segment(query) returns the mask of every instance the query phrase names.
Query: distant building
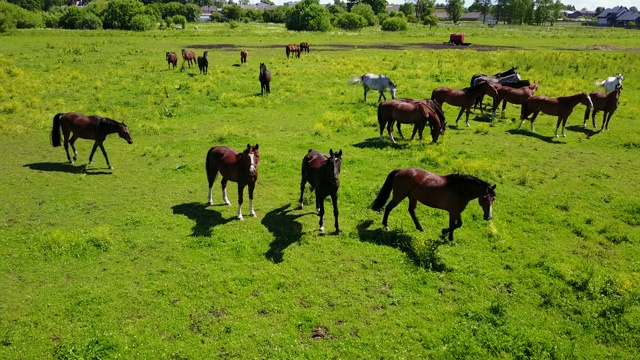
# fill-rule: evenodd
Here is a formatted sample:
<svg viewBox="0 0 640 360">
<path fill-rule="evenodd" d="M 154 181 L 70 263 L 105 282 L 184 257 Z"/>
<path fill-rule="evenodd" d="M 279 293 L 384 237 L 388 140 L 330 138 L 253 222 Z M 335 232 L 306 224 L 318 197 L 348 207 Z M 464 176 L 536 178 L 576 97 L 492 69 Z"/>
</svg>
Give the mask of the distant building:
<svg viewBox="0 0 640 360">
<path fill-rule="evenodd" d="M 634 22 L 636 25 L 640 24 L 640 13 L 638 12 L 634 12 L 628 11 L 616 18 L 616 22 L 615 26 L 624 27 L 628 26 L 630 22 Z"/>
<path fill-rule="evenodd" d="M 441 21 L 446 20 L 450 20 L 451 18 L 445 8 L 441 7 L 436 7 L 433 14 Z"/>
<path fill-rule="evenodd" d="M 598 26 L 616 26 L 616 19 L 621 15 L 629 11 L 626 7 L 619 6 L 612 8 L 606 9 L 601 13 L 597 15 L 597 22 Z"/>
</svg>

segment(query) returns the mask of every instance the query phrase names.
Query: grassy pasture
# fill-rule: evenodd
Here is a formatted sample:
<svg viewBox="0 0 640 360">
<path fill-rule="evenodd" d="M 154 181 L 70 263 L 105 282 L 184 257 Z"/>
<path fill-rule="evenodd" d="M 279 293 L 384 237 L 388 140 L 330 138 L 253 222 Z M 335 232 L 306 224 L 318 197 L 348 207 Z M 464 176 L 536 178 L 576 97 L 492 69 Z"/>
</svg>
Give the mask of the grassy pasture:
<svg viewBox="0 0 640 360">
<path fill-rule="evenodd" d="M 635 116 L 640 96 L 639 77 L 638 32 L 617 29 L 547 28 L 520 27 L 412 29 L 406 33 L 386 34 L 371 29 L 358 33 L 291 33 L 276 25 L 242 25 L 236 30 L 217 24 L 199 26 L 198 30 L 137 33 L 106 31 L 20 31 L 0 37 L 0 195 L 0 358 L 27 359 L 131 358 L 160 359 L 240 358 L 638 358 L 640 345 L 640 242 L 637 162 L 640 140 Z M 436 86 L 466 87 L 472 74 L 498 72 L 517 64 L 523 77 L 541 82 L 539 94 L 559 96 L 595 90 L 594 81 L 622 72 L 626 77 L 620 103 L 607 132 L 581 128 L 584 106 L 578 106 L 568 121 L 568 138 L 553 139 L 555 117 L 539 115 L 535 134 L 516 130 L 520 107 L 511 106 L 491 125 L 479 112 L 471 117 L 471 127 L 451 127 L 438 143 L 421 146 L 417 142 L 379 143 L 374 92 L 364 104 L 361 86 L 346 86 L 347 78 L 367 72 L 384 73 L 398 83 L 398 97 L 426 98 Z M 404 202 L 390 214 L 388 233 L 381 230 L 381 215 L 368 209 L 389 170 L 412 165 L 438 173 L 465 172 L 498 185 L 493 221 L 485 222 L 476 201 L 469 204 L 453 245 L 437 236 L 447 222 L 446 213 L 419 205 L 417 214 L 426 232 L 416 232 Z M 207 190 L 204 162 L 207 149 L 218 143 L 240 148 L 259 142 L 261 158 L 255 204 L 258 217 L 236 221 L 236 184 L 227 187 L 232 206 L 221 206 L 219 180 L 214 186 L 215 206 L 205 206 Z M 308 191 L 305 210 L 296 210 L 301 159 L 309 148 L 343 150 L 340 198 L 341 236 L 320 236 Z M 135 143 L 130 145 L 113 135 L 104 142 L 115 170 L 109 171 L 99 151 L 87 166 L 91 141 L 78 140 L 79 162 L 68 166 L 63 148 L 51 148 L 49 139 L 53 115 L 69 111 L 100 114 L 128 123 Z M 197 69 L 168 70 L 164 52 L 209 47 L 209 76 L 199 75 Z M 509 47 L 492 51 L 465 49 L 428 50 L 419 44 L 444 42 L 451 32 L 463 31 L 472 44 Z M 259 97 L 258 63 L 265 62 L 273 75 L 271 96 Z M 294 61 L 285 59 L 284 44 L 309 41 L 312 53 Z M 239 48 L 249 50 L 248 66 L 239 66 Z M 324 227 L 333 231 L 333 216 L 328 202 Z M 458 110 L 444 105 L 450 125 Z M 398 45 L 397 49 L 378 49 L 371 45 Z"/>
</svg>

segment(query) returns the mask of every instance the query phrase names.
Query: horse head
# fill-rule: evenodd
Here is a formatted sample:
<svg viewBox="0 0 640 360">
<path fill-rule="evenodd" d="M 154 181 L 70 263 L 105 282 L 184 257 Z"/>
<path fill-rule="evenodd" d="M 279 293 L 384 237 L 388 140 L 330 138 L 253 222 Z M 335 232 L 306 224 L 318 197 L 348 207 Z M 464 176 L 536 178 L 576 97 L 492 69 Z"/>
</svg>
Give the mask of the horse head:
<svg viewBox="0 0 640 360">
<path fill-rule="evenodd" d="M 396 89 L 397 85 L 395 84 L 390 80 L 389 79 L 390 91 L 390 92 L 392 99 L 395 99 L 396 93 Z"/>
<path fill-rule="evenodd" d="M 127 126 L 123 121 L 122 123 L 118 123 L 117 131 L 119 136 L 124 139 L 129 143 L 127 144 L 131 144 L 133 143 L 133 139 L 131 137 L 129 130 Z"/>
<path fill-rule="evenodd" d="M 590 96 L 585 92 L 583 92 L 582 95 L 582 104 L 587 106 L 589 108 L 593 108 L 593 103 Z"/>
<path fill-rule="evenodd" d="M 483 220 L 490 220 L 492 217 L 492 205 L 496 195 L 495 192 L 496 185 L 491 186 L 490 184 L 486 184 L 484 191 L 482 195 L 478 197 L 478 203 L 482 208 L 484 213 Z"/>
<path fill-rule="evenodd" d="M 247 169 L 250 176 L 255 176 L 257 173 L 257 166 L 259 162 L 259 145 L 252 146 L 248 143 L 246 148 L 241 155 L 241 159 L 243 166 Z"/>
<path fill-rule="evenodd" d="M 328 178 L 331 182 L 331 183 L 337 187 L 339 186 L 339 182 L 338 178 L 341 168 L 341 164 L 342 150 L 335 152 L 330 148 L 330 155 L 326 162 L 326 169 Z"/>
</svg>

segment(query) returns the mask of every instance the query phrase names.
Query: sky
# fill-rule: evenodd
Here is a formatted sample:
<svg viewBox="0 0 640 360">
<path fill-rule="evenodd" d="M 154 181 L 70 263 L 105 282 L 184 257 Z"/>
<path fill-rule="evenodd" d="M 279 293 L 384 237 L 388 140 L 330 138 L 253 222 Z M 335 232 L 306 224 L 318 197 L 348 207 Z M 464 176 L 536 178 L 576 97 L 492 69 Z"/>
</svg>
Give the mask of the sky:
<svg viewBox="0 0 640 360">
<path fill-rule="evenodd" d="M 625 1 L 615 0 L 564 0 L 563 3 L 566 4 L 574 5 L 577 10 L 584 8 L 591 10 L 595 10 L 596 8 L 601 6 L 606 8 L 610 8 L 618 6 L 624 6 L 628 8 L 632 6 L 640 7 L 640 0 L 635 0 L 634 3 L 626 3 Z M 388 3 L 393 4 L 403 4 L 405 0 L 387 0 Z M 291 0 L 272 0 L 275 4 L 280 5 Z M 320 4 L 332 4 L 334 0 L 320 0 Z M 465 0 L 465 7 L 470 6 L 473 2 L 473 0 Z M 443 3 L 447 0 L 436 0 L 437 3 Z M 260 0 L 249 0 L 253 3 L 256 3 Z"/>
</svg>

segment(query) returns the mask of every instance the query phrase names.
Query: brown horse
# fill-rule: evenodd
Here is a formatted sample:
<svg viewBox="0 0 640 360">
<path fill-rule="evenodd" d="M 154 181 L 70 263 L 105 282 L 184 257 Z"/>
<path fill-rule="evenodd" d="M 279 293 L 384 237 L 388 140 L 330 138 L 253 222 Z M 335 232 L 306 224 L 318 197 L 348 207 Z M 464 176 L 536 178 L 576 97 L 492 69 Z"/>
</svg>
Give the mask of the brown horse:
<svg viewBox="0 0 640 360">
<path fill-rule="evenodd" d="M 247 61 L 248 53 L 246 50 L 241 50 L 240 53 L 240 63 L 246 65 Z"/>
<path fill-rule="evenodd" d="M 260 69 L 259 80 L 261 84 L 261 95 L 264 95 L 264 92 L 270 93 L 270 88 L 271 74 L 264 63 L 260 63 Z"/>
<path fill-rule="evenodd" d="M 595 118 L 597 111 L 603 111 L 603 121 L 601 130 L 608 130 L 608 125 L 611 117 L 617 108 L 620 94 L 621 92 L 621 86 L 617 85 L 613 91 L 608 93 L 596 92 L 589 93 L 589 95 L 593 103 L 592 122 L 594 128 L 596 127 Z M 583 126 L 586 126 L 586 122 L 589 117 L 589 108 L 586 109 Z"/>
<path fill-rule="evenodd" d="M 199 67 L 200 73 L 206 75 L 208 72 L 208 51 L 204 51 L 203 56 L 199 56 L 197 59 L 198 67 Z"/>
<path fill-rule="evenodd" d="M 301 42 L 299 46 L 300 52 L 305 53 L 303 52 L 309 53 L 310 51 L 309 43 L 305 42 Z"/>
<path fill-rule="evenodd" d="M 339 213 L 338 208 L 338 197 L 339 181 L 338 177 L 341 169 L 342 149 L 334 153 L 331 148 L 329 158 L 323 153 L 309 149 L 308 153 L 304 157 L 302 163 L 302 177 L 300 187 L 299 209 L 303 209 L 303 199 L 304 189 L 307 182 L 311 185 L 311 191 L 315 191 L 316 207 L 320 218 L 319 223 L 319 232 L 324 233 L 323 219 L 324 213 L 324 199 L 329 195 L 332 201 L 335 225 L 335 235 L 340 233 L 338 218 Z"/>
<path fill-rule="evenodd" d="M 291 53 L 292 58 L 294 55 L 298 58 L 300 58 L 300 49 L 297 45 L 293 44 L 291 44 L 286 46 L 286 54 L 288 59 Z"/>
<path fill-rule="evenodd" d="M 183 65 L 185 61 L 186 62 L 187 62 L 190 69 L 192 62 L 195 66 L 196 62 L 196 56 L 194 52 L 189 50 L 182 49 Z"/>
<path fill-rule="evenodd" d="M 475 102 L 476 98 L 482 94 L 485 94 L 494 97 L 498 95 L 496 89 L 487 82 L 484 81 L 474 86 L 458 90 L 446 87 L 441 87 L 437 88 L 432 91 L 431 100 L 433 100 L 441 106 L 445 103 L 455 106 L 460 107 L 460 111 L 456 120 L 456 126 L 464 111 L 466 111 L 466 125 L 470 127 L 469 120 L 469 116 L 471 109 Z"/>
<path fill-rule="evenodd" d="M 507 102 L 514 104 L 522 105 L 525 101 L 535 94 L 538 88 L 538 82 L 533 82 L 535 84 L 519 88 L 514 88 L 507 85 L 493 84 L 497 92 L 497 96 L 494 98 L 492 112 L 492 120 L 495 116 L 496 110 L 502 101 L 502 112 L 504 112 L 506 108 Z"/>
<path fill-rule="evenodd" d="M 594 106 L 591 99 L 587 93 L 581 93 L 569 96 L 554 98 L 543 96 L 532 96 L 523 103 L 521 110 L 521 121 L 518 127 L 518 131 L 530 114 L 533 114 L 531 120 L 531 131 L 535 133 L 534 126 L 534 122 L 538 114 L 541 112 L 548 115 L 558 116 L 555 134 L 555 137 L 558 137 L 558 129 L 562 123 L 562 136 L 566 138 L 565 129 L 566 123 L 568 118 L 577 104 L 581 103 L 590 108 Z"/>
<path fill-rule="evenodd" d="M 168 63 L 169 69 L 171 69 L 172 64 L 174 69 L 175 69 L 177 65 L 178 59 L 177 55 L 173 52 L 166 52 L 166 60 Z"/>
<path fill-rule="evenodd" d="M 385 126 L 392 142 L 396 143 L 392 133 L 394 122 L 398 121 L 398 131 L 403 138 L 400 128 L 400 123 L 409 123 L 414 124 L 414 130 L 410 141 L 414 138 L 416 131 L 418 132 L 421 146 L 423 129 L 428 121 L 433 143 L 436 143 L 440 135 L 443 135 L 446 129 L 446 124 L 444 114 L 438 104 L 429 100 L 401 99 L 383 101 L 378 107 L 378 120 L 380 128 L 380 140 L 383 141 L 383 133 Z"/>
<path fill-rule="evenodd" d="M 206 160 L 206 169 L 209 186 L 208 201 L 208 205 L 213 205 L 212 194 L 212 190 L 213 184 L 219 171 L 222 176 L 221 184 L 222 188 L 222 197 L 225 205 L 230 205 L 226 191 L 226 186 L 228 181 L 232 181 L 238 183 L 238 204 L 237 219 L 243 220 L 241 209 L 243 202 L 243 193 L 244 189 L 248 184 L 249 194 L 249 206 L 250 216 L 256 216 L 253 206 L 253 197 L 255 185 L 258 177 L 258 173 L 257 166 L 259 162 L 259 145 L 252 146 L 247 143 L 247 148 L 240 154 L 233 149 L 226 146 L 214 146 L 208 152 Z"/>
<path fill-rule="evenodd" d="M 424 231 L 416 216 L 415 211 L 418 201 L 427 206 L 448 211 L 449 215 L 449 227 L 442 230 L 443 235 L 449 234 L 449 240 L 453 241 L 453 231 L 462 226 L 461 214 L 471 200 L 478 198 L 478 201 L 484 212 L 484 219 L 489 221 L 492 217 L 492 204 L 496 195 L 495 190 L 496 186 L 469 175 L 453 174 L 443 176 L 431 173 L 422 169 L 414 168 L 403 168 L 405 169 L 394 170 L 389 173 L 379 193 L 372 206 L 373 210 L 380 211 L 393 191 L 392 200 L 386 205 L 382 223 L 385 229 L 388 229 L 387 221 L 389 214 L 404 198 L 409 197 L 409 212 L 416 227 L 420 231 Z"/>
<path fill-rule="evenodd" d="M 123 123 L 118 122 L 114 120 L 94 115 L 90 116 L 85 116 L 78 113 L 71 112 L 69 113 L 59 113 L 54 116 L 51 137 L 53 146 L 57 147 L 61 145 L 61 130 L 64 137 L 64 146 L 68 160 L 72 165 L 77 158 L 77 152 L 74 143 L 78 138 L 95 140 L 89 159 L 89 164 L 91 164 L 96 149 L 100 147 L 109 169 L 114 169 L 110 163 L 105 149 L 103 143 L 109 134 L 116 133 L 130 144 L 133 143 L 128 127 Z M 69 146 L 70 144 L 74 154 L 72 161 L 69 153 Z M 71 132 L 73 134 L 70 139 Z"/>
</svg>

